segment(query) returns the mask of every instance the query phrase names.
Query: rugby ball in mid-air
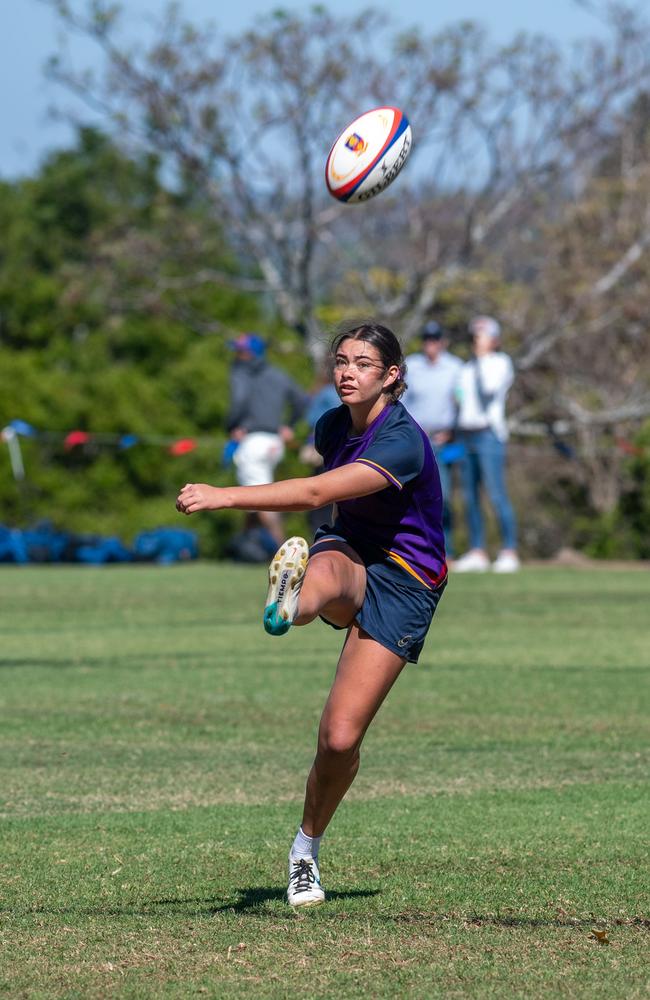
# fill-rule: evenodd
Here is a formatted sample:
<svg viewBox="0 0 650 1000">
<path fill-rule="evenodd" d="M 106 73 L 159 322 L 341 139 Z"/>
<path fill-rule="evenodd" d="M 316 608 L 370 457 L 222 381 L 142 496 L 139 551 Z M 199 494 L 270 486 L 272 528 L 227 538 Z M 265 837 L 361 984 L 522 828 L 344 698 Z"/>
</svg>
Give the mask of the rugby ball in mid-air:
<svg viewBox="0 0 650 1000">
<path fill-rule="evenodd" d="M 329 193 L 338 200 L 350 203 L 366 201 L 383 191 L 397 177 L 408 157 L 412 147 L 412 131 L 408 120 L 400 109 L 393 107 L 379 107 L 366 112 L 354 120 L 341 133 L 331 148 L 326 165 L 326 182 Z"/>
</svg>

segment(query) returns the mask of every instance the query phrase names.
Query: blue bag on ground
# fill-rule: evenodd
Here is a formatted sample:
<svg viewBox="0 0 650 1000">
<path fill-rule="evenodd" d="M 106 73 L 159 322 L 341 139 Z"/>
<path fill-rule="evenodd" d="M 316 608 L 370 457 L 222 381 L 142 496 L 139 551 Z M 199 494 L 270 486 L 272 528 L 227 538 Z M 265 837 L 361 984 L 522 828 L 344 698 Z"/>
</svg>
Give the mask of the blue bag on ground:
<svg viewBox="0 0 650 1000">
<path fill-rule="evenodd" d="M 70 533 L 56 529 L 49 520 L 42 520 L 21 532 L 22 537 L 28 553 L 29 562 L 46 563 L 69 561 L 71 548 L 74 548 L 74 537 Z"/>
<path fill-rule="evenodd" d="M 133 555 L 136 560 L 143 561 L 154 561 L 158 563 L 170 563 L 198 558 L 198 543 L 196 534 L 189 530 L 162 527 L 153 530 L 141 532 L 134 540 L 133 549 Z"/>
<path fill-rule="evenodd" d="M 75 560 L 84 563 L 98 565 L 115 562 L 128 562 L 133 558 L 131 553 L 117 537 L 98 537 L 91 537 L 82 544 L 77 545 L 75 552 Z"/>
<path fill-rule="evenodd" d="M 29 556 L 27 547 L 21 531 L 0 525 L 0 562 L 12 562 L 20 564 L 26 564 L 29 560 Z"/>
</svg>

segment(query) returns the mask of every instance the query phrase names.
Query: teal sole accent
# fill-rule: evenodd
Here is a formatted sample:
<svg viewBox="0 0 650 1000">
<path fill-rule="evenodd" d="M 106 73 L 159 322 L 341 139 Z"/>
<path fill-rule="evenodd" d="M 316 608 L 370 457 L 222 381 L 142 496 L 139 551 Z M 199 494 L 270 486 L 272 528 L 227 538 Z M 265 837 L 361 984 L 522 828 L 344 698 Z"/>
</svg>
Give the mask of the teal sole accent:
<svg viewBox="0 0 650 1000">
<path fill-rule="evenodd" d="M 277 602 L 266 607 L 264 611 L 263 622 L 264 628 L 267 633 L 271 635 L 278 636 L 284 635 L 291 628 L 291 623 L 283 620 L 278 622 L 277 617 Z"/>
</svg>

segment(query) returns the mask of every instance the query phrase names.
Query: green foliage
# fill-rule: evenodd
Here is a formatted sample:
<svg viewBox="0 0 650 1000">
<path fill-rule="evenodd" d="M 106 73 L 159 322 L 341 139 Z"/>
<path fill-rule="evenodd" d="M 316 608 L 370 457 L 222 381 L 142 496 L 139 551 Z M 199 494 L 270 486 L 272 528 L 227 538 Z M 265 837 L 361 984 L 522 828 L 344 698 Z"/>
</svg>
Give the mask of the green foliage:
<svg viewBox="0 0 650 1000">
<path fill-rule="evenodd" d="M 646 423 L 635 439 L 636 454 L 629 464 L 629 472 L 632 486 L 624 493 L 620 503 L 620 516 L 629 525 L 634 541 L 634 550 L 641 558 L 650 559 L 650 421 Z"/>
<path fill-rule="evenodd" d="M 0 521 L 21 527 L 43 517 L 68 530 L 117 534 L 128 542 L 138 530 L 179 522 L 173 504 L 178 488 L 189 479 L 224 484 L 232 480 L 232 472 L 221 467 L 230 357 L 223 336 L 230 330 L 261 327 L 257 302 L 251 295 L 210 283 L 191 284 L 181 293 L 184 313 L 179 315 L 178 298 L 153 286 L 160 275 L 186 277 L 199 265 L 235 270 L 218 233 L 206 231 L 191 248 L 187 234 L 196 230 L 199 213 L 190 196 L 166 191 L 159 180 L 155 158 L 129 159 L 98 132 L 88 129 L 81 131 L 77 148 L 54 154 L 34 179 L 0 187 L 0 219 L 6 236 L 0 255 L 0 427 L 19 417 L 40 431 L 38 439 L 21 439 L 27 475 L 25 484 L 13 481 L 6 447 L 0 448 Z M 296 337 L 279 330 L 269 331 L 281 350 L 276 359 L 304 382 L 309 381 L 309 361 L 295 349 Z M 218 554 L 239 515 L 197 525 L 204 554 Z M 193 310 L 211 317 L 218 332 L 200 335 L 184 317 Z M 91 444 L 65 452 L 63 436 L 77 428 L 95 435 Z M 184 437 L 198 438 L 197 450 L 180 458 L 169 454 L 168 441 Z M 137 434 L 143 441 L 124 452 L 102 435 Z M 172 252 L 172 230 L 178 239 Z"/>
<path fill-rule="evenodd" d="M 598 558 L 650 559 L 650 422 L 646 422 L 630 446 L 631 455 L 626 464 L 626 485 L 622 492 L 621 498 L 615 510 L 588 525 L 583 522 L 581 526 L 585 536 L 585 550 Z"/>
<path fill-rule="evenodd" d="M 37 177 L 0 188 L 0 211 L 5 237 L 0 254 L 0 313 L 2 317 L 2 343 L 18 349 L 33 346 L 46 347 L 62 337 L 68 343 L 85 332 L 86 325 L 98 327 L 105 318 L 88 297 L 76 295 L 68 280 L 69 265 L 86 261 L 98 231 L 112 221 L 144 226 L 151 223 L 153 207 L 162 190 L 156 176 L 157 165 L 152 156 L 130 161 L 96 130 L 82 129 L 77 147 L 51 155 Z"/>
<path fill-rule="evenodd" d="M 232 252 L 196 186 L 182 178 L 173 190 L 162 181 L 159 161 L 151 154 L 127 155 L 96 129 L 81 129 L 76 147 L 53 154 L 35 177 L 15 183 L 0 183 L 0 223 L 4 236 L 0 252 L 0 429 L 18 417 L 42 432 L 36 440 L 21 439 L 27 482 L 14 482 L 6 446 L 0 443 L 0 523 L 23 527 L 43 517 L 68 530 L 116 534 L 128 542 L 138 530 L 179 522 L 172 501 L 184 481 L 233 482 L 232 469 L 221 468 L 230 356 L 225 341 L 240 329 L 258 329 L 270 340 L 270 359 L 307 387 L 313 380 L 312 365 L 303 341 L 279 322 L 266 299 L 236 287 L 260 276 Z M 541 443 L 539 469 L 529 472 L 540 488 L 519 497 L 524 554 L 548 556 L 565 544 L 601 557 L 650 558 L 650 448 L 648 427 L 636 441 L 637 454 L 628 457 L 620 503 L 606 516 L 594 514 L 588 470 L 558 467 L 545 460 Z M 456 353 L 467 356 L 466 321 L 471 313 L 487 310 L 499 316 L 526 314 L 527 285 L 508 278 L 496 261 L 485 259 L 442 283 L 435 302 L 436 316 L 451 330 Z M 511 405 L 531 404 L 531 414 L 554 420 L 560 375 L 542 366 L 531 383 L 529 373 L 516 381 Z M 318 305 L 321 328 L 332 327 L 357 310 L 365 283 L 352 265 L 341 282 Z M 243 516 L 233 512 L 221 518 L 192 520 L 205 555 L 218 555 Z M 404 272 L 381 264 L 367 272 L 380 302 L 404 292 Z M 618 380 L 617 367 L 583 337 L 577 338 L 563 371 L 571 373 L 577 344 L 585 344 L 582 354 L 602 358 L 593 385 Z M 183 437 L 197 438 L 198 447 L 192 454 L 176 457 L 168 452 L 169 441 Z M 94 435 L 89 445 L 66 452 L 63 436 L 79 428 Z M 124 452 L 102 435 L 136 434 L 142 441 Z M 306 474 L 293 450 L 278 471 L 283 477 Z M 505 348 L 516 355 L 518 337 L 506 323 Z M 305 518 L 295 514 L 286 520 L 290 530 L 305 531 Z M 582 391 L 581 403 L 597 410 L 599 403 L 592 385 L 591 396 Z M 605 338 L 622 356 L 624 338 Z M 597 234 L 587 227 L 590 247 Z"/>
</svg>

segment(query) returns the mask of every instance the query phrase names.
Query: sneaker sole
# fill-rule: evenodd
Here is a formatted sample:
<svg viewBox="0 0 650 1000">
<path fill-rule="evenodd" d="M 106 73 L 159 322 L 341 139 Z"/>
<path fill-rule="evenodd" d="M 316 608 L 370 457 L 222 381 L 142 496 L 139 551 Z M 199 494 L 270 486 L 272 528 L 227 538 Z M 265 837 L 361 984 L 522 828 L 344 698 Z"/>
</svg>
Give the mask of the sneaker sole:
<svg viewBox="0 0 650 1000">
<path fill-rule="evenodd" d="M 318 906 L 323 905 L 325 901 L 324 899 L 310 901 L 297 903 L 288 902 L 290 906 L 293 910 L 300 909 L 312 908 Z"/>
<path fill-rule="evenodd" d="M 296 588 L 300 585 L 305 573 L 309 556 L 308 544 L 303 538 L 296 536 L 289 539 L 278 549 L 269 567 L 269 584 L 264 615 L 264 628 L 271 634 L 279 635 L 287 631 L 291 625 L 292 619 L 288 606 Z"/>
</svg>

